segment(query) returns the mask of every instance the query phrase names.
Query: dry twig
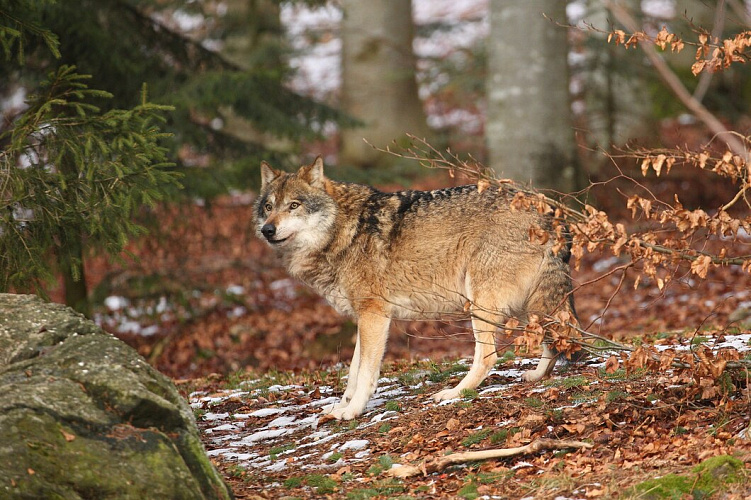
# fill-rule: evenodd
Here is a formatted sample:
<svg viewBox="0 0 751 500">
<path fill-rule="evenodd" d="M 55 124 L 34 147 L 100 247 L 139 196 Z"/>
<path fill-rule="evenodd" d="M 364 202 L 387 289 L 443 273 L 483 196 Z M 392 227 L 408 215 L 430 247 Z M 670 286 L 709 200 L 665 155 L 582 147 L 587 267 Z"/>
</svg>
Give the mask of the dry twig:
<svg viewBox="0 0 751 500">
<path fill-rule="evenodd" d="M 449 466 L 462 463 L 494 459 L 526 454 L 536 453 L 543 450 L 560 449 L 567 448 L 588 449 L 593 447 L 591 443 L 569 440 L 538 439 L 524 446 L 509 448 L 495 449 L 471 452 L 458 453 L 446 456 L 427 459 L 417 465 L 404 465 L 390 469 L 387 473 L 391 477 L 406 478 L 422 474 L 426 475 L 443 469 Z"/>
</svg>

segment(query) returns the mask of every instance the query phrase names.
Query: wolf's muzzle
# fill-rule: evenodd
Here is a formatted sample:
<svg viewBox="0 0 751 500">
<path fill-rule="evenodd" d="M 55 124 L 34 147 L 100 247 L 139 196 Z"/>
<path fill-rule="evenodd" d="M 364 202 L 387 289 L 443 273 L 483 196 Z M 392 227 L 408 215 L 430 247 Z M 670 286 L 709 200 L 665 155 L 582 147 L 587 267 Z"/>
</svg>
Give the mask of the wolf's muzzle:
<svg viewBox="0 0 751 500">
<path fill-rule="evenodd" d="M 266 224 L 261 227 L 261 232 L 266 239 L 269 240 L 276 234 L 276 226 L 273 224 Z"/>
</svg>

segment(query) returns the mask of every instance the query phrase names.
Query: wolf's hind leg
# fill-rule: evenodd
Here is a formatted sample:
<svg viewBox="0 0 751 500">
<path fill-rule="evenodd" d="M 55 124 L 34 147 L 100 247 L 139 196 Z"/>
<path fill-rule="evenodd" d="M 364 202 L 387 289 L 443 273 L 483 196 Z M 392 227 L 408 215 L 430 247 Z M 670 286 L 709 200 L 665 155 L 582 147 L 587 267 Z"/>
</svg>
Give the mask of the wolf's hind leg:
<svg viewBox="0 0 751 500">
<path fill-rule="evenodd" d="M 530 382 L 535 382 L 549 377 L 557 361 L 558 354 L 548 343 L 542 343 L 542 354 L 537 367 L 533 370 L 528 370 L 522 374 L 522 380 Z"/>
<path fill-rule="evenodd" d="M 528 303 L 528 312 L 540 315 L 543 318 L 552 316 L 559 310 L 569 311 L 572 321 L 577 321 L 572 292 L 572 286 L 568 265 L 557 256 L 549 256 L 544 260 L 538 284 Z M 542 345 L 542 354 L 537 367 L 533 370 L 526 371 L 522 376 L 523 381 L 535 382 L 550 376 L 555 366 L 560 353 L 548 343 L 550 338 L 546 338 Z"/>
<path fill-rule="evenodd" d="M 444 400 L 454 399 L 460 396 L 462 389 L 475 389 L 486 377 L 495 364 L 497 357 L 495 338 L 496 325 L 491 323 L 497 322 L 497 315 L 483 309 L 482 311 L 473 311 L 472 323 L 475 340 L 475 351 L 472 365 L 469 371 L 456 387 L 438 392 L 433 398 L 436 402 Z M 480 316 L 487 318 L 488 322 L 474 315 L 475 312 Z"/>
</svg>

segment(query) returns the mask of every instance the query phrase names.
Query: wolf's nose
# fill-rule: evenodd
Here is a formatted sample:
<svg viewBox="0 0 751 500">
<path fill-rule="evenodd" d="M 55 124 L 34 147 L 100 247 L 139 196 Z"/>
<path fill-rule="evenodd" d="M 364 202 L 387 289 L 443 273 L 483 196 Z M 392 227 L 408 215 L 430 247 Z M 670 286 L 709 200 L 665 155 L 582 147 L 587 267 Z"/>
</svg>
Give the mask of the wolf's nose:
<svg viewBox="0 0 751 500">
<path fill-rule="evenodd" d="M 268 239 L 274 236 L 276 232 L 276 228 L 275 225 L 271 224 L 266 224 L 261 228 L 261 233 Z"/>
</svg>

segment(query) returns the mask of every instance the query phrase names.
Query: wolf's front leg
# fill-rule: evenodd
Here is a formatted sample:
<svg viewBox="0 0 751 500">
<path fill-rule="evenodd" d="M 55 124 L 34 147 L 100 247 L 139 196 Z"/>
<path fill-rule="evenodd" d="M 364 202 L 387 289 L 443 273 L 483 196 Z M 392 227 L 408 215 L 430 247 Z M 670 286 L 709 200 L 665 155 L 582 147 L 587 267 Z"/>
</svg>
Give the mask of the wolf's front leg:
<svg viewBox="0 0 751 500">
<path fill-rule="evenodd" d="M 358 338 L 355 355 L 350 370 L 350 378 L 341 403 L 330 413 L 337 419 L 350 420 L 362 414 L 369 399 L 375 391 L 380 372 L 380 366 L 387 340 L 390 318 L 382 312 L 373 312 L 367 311 L 359 315 L 358 322 Z M 351 378 L 355 368 L 357 368 L 355 378 Z"/>
<path fill-rule="evenodd" d="M 349 404 L 355 391 L 356 383 L 358 377 L 360 358 L 360 337 L 358 333 L 352 360 L 350 364 L 348 375 L 346 388 L 341 400 L 337 403 L 326 406 L 322 408 L 323 413 L 329 413 L 338 408 L 344 408 Z"/>
</svg>

